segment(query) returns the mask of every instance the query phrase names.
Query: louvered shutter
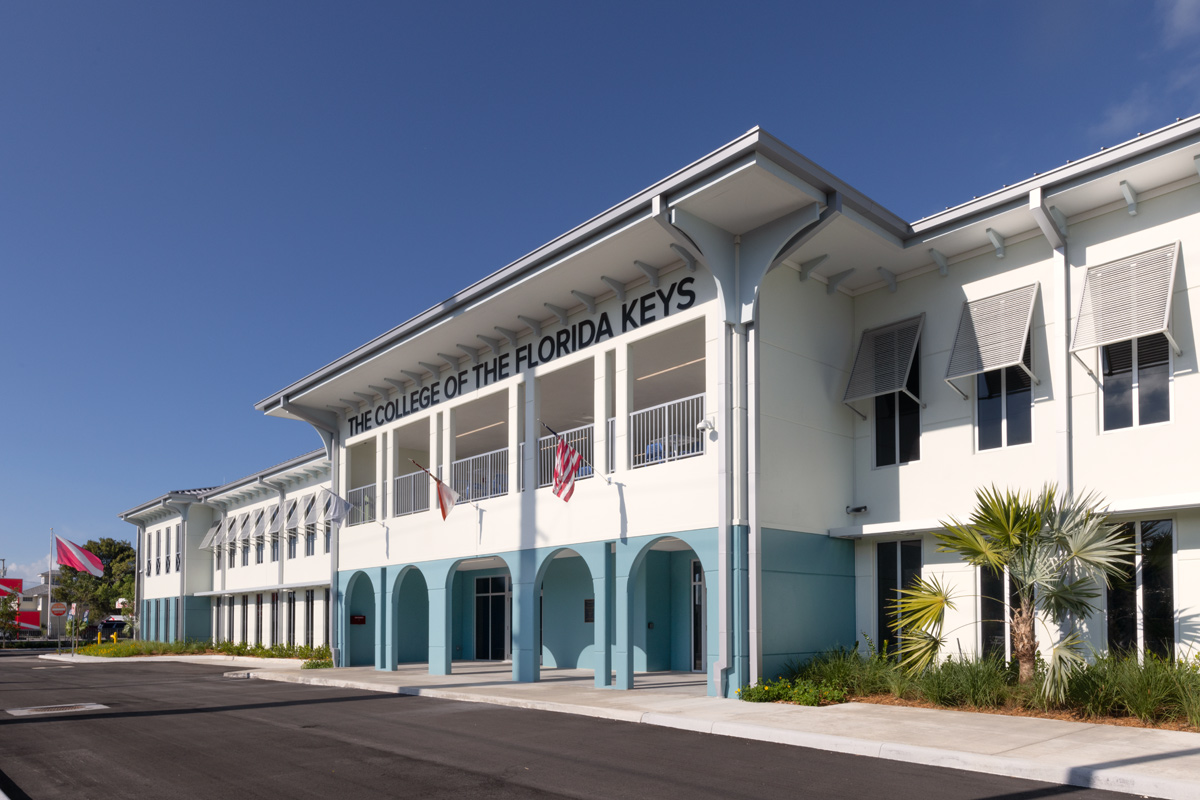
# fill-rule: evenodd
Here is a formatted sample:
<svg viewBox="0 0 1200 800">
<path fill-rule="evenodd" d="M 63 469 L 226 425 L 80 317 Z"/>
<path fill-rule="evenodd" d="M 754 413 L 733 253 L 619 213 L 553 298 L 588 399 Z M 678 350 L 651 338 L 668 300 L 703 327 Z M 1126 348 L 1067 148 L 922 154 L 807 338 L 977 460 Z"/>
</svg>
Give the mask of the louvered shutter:
<svg viewBox="0 0 1200 800">
<path fill-rule="evenodd" d="M 1029 334 L 1033 310 L 1039 287 L 1038 282 L 1011 291 L 964 303 L 945 378 L 946 381 L 1021 364 Z"/>
<path fill-rule="evenodd" d="M 1071 352 L 1092 348 L 1162 332 L 1168 331 L 1173 283 L 1181 245 L 1176 243 L 1086 269 L 1084 287 L 1071 346 Z"/>
<path fill-rule="evenodd" d="M 843 402 L 848 403 L 898 391 L 905 387 L 925 318 L 923 314 L 888 325 L 864 331 L 861 340 Z"/>
<path fill-rule="evenodd" d="M 220 533 L 221 522 L 218 518 L 210 527 L 201 542 L 200 549 L 207 549 L 214 545 L 215 541 Z"/>
</svg>

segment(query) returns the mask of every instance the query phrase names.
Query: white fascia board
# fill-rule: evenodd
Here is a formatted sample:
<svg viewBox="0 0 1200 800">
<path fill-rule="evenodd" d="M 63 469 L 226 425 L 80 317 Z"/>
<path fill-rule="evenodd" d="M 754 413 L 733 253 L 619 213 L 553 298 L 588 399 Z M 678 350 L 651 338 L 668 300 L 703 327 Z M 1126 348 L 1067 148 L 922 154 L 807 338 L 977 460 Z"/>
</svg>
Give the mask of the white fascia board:
<svg viewBox="0 0 1200 800">
<path fill-rule="evenodd" d="M 1108 514 L 1122 516 L 1155 512 L 1161 512 L 1200 507 L 1200 492 L 1190 492 L 1178 494 L 1126 499 L 1111 503 L 1107 508 Z"/>
<path fill-rule="evenodd" d="M 331 586 L 331 581 L 327 579 L 323 580 L 315 580 L 283 584 L 271 584 L 253 587 L 233 588 L 228 588 L 221 590 L 206 591 L 193 593 L 193 596 L 202 597 L 225 596 L 232 595 L 287 591 L 303 588 L 319 588 Z"/>
<path fill-rule="evenodd" d="M 940 521 L 933 519 L 902 521 L 866 524 L 859 526 L 850 526 L 828 529 L 828 535 L 833 538 L 856 539 L 922 533 L 941 530 L 943 526 Z"/>
</svg>

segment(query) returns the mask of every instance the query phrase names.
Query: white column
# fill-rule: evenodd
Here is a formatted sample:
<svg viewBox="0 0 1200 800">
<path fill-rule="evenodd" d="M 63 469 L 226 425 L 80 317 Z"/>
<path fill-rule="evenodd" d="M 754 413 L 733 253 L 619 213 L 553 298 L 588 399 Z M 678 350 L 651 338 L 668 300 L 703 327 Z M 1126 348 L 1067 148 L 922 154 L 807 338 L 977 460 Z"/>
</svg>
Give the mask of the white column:
<svg viewBox="0 0 1200 800">
<path fill-rule="evenodd" d="M 594 376 L 593 389 L 593 462 L 596 478 L 606 474 L 608 461 L 607 420 L 611 413 L 608 407 L 608 385 L 609 378 L 607 352 L 601 352 L 593 358 L 593 372 Z"/>
<path fill-rule="evenodd" d="M 618 473 L 630 468 L 629 417 L 632 401 L 632 381 L 630 377 L 630 347 L 624 343 L 615 349 L 615 368 L 613 379 L 615 386 L 615 403 L 613 411 L 615 418 L 615 433 L 613 445 L 615 449 L 614 469 Z"/>
</svg>

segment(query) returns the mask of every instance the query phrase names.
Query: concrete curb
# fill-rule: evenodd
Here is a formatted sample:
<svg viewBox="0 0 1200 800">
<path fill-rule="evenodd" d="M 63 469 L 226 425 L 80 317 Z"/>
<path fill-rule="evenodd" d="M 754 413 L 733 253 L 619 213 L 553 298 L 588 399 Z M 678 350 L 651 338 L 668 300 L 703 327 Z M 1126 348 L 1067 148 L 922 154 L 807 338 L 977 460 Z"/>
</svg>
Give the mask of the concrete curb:
<svg viewBox="0 0 1200 800">
<path fill-rule="evenodd" d="M 1200 783 L 1150 776 L 1121 769 L 1065 766 L 1028 759 L 976 753 L 788 729 L 742 722 L 717 721 L 689 715 L 608 708 L 486 695 L 464 691 L 418 687 L 381 687 L 377 684 L 309 674 L 293 674 L 266 671 L 249 673 L 248 677 L 263 680 L 297 683 L 471 702 L 579 715 L 807 748 L 850 755 L 857 755 L 1049 783 L 1082 787 L 1174 800 L 1194 800 L 1200 793 Z"/>
<path fill-rule="evenodd" d="M 186 663 L 230 664 L 236 666 L 282 669 L 300 669 L 305 659 L 265 658 L 246 656 L 234 656 L 219 654 L 189 655 L 159 655 L 119 657 L 108 657 L 62 654 L 42 654 L 38 659 L 66 663 L 145 663 L 149 661 L 158 661 Z"/>
</svg>

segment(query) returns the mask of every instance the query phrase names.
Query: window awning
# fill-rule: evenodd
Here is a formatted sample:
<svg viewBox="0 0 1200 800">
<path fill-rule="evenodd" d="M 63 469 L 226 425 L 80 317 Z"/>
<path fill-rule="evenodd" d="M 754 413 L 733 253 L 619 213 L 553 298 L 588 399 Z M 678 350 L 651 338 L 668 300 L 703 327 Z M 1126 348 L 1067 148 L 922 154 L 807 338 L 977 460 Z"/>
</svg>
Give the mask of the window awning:
<svg viewBox="0 0 1200 800">
<path fill-rule="evenodd" d="M 302 499 L 305 511 L 304 516 L 304 524 L 306 525 L 318 523 L 318 510 L 315 495 L 308 495 Z"/>
<path fill-rule="evenodd" d="M 331 521 L 333 509 L 333 494 L 326 489 L 323 489 L 319 496 L 321 508 L 319 521 L 322 523 L 327 523 Z"/>
<path fill-rule="evenodd" d="M 968 396 L 953 384 L 952 380 L 1019 365 L 1027 372 L 1034 383 L 1041 383 L 1024 363 L 1023 357 L 1030 332 L 1033 311 L 1040 285 L 1036 283 L 977 300 L 964 302 L 945 378 L 946 383 L 966 400 Z"/>
<path fill-rule="evenodd" d="M 848 405 L 853 402 L 899 391 L 908 393 L 905 388 L 923 326 L 925 313 L 885 326 L 864 330 L 843 401 Z M 912 397 L 923 406 L 919 398 Z"/>
<path fill-rule="evenodd" d="M 299 525 L 298 510 L 298 502 L 294 499 L 289 505 L 285 522 L 285 527 L 290 530 L 295 528 Z"/>
<path fill-rule="evenodd" d="M 208 530 L 201 542 L 200 549 L 209 549 L 214 543 L 214 541 L 220 533 L 221 523 L 220 519 L 217 519 Z"/>
<path fill-rule="evenodd" d="M 278 506 L 271 509 L 270 520 L 266 532 L 271 538 L 275 538 L 280 533 L 281 527 L 281 523 Z"/>
<path fill-rule="evenodd" d="M 251 535 L 253 539 L 262 539 L 266 528 L 266 522 L 267 520 L 265 510 L 260 510 L 257 514 L 254 525 L 253 530 Z"/>
<path fill-rule="evenodd" d="M 1180 251 L 1180 242 L 1171 244 L 1114 261 L 1088 268 L 1070 349 L 1071 353 L 1159 333 L 1166 335 L 1177 355 L 1182 352 L 1168 331 L 1174 279 Z"/>
<path fill-rule="evenodd" d="M 239 516 L 236 541 L 248 540 L 251 531 L 250 524 L 250 518 L 249 514 L 243 514 L 240 518 Z"/>
</svg>

